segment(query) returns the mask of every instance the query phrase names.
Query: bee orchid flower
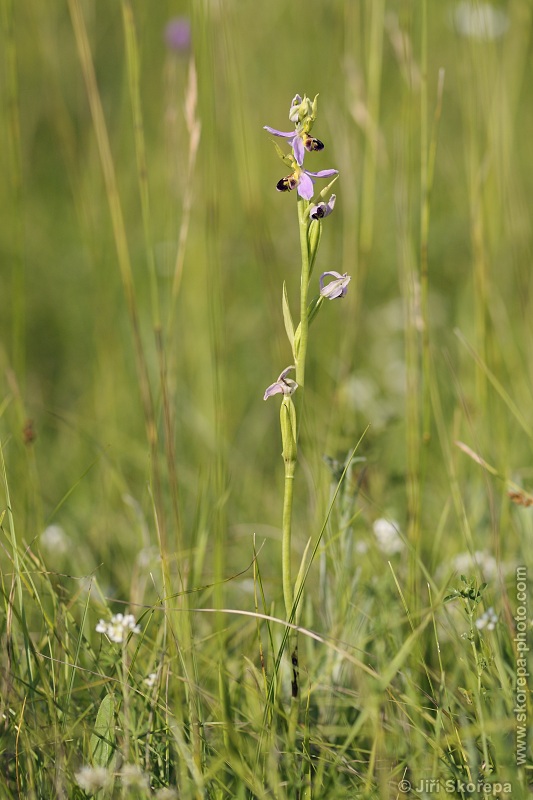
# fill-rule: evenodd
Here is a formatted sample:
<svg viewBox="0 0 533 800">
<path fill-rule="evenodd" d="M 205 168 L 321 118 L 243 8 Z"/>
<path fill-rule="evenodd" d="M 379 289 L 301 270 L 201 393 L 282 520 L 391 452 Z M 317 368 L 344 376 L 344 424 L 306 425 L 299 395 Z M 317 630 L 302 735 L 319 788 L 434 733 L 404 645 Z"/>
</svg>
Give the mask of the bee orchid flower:
<svg viewBox="0 0 533 800">
<path fill-rule="evenodd" d="M 346 296 L 351 277 L 346 273 L 342 275 L 335 271 L 327 271 L 322 274 L 320 278 L 320 296 L 332 300 L 337 298 L 341 298 Z M 328 284 L 324 285 L 324 280 L 326 276 L 332 276 L 335 280 L 331 280 Z"/>
<path fill-rule="evenodd" d="M 286 377 L 289 372 L 295 369 L 293 364 L 282 371 L 276 382 L 269 386 L 264 393 L 264 400 L 265 400 L 277 393 L 281 393 L 285 396 L 289 396 L 293 394 L 299 386 L 295 381 Z"/>
<path fill-rule="evenodd" d="M 332 194 L 328 202 L 320 202 L 309 209 L 309 215 L 311 219 L 322 219 L 328 216 L 333 211 L 336 199 L 336 195 Z"/>
<path fill-rule="evenodd" d="M 338 170 L 332 169 L 321 170 L 317 172 L 305 170 L 298 164 L 294 163 L 294 170 L 292 174 L 278 181 L 276 188 L 281 192 L 290 191 L 296 187 L 300 196 L 308 201 L 312 199 L 314 192 L 314 179 L 329 177 L 338 174 Z"/>
</svg>

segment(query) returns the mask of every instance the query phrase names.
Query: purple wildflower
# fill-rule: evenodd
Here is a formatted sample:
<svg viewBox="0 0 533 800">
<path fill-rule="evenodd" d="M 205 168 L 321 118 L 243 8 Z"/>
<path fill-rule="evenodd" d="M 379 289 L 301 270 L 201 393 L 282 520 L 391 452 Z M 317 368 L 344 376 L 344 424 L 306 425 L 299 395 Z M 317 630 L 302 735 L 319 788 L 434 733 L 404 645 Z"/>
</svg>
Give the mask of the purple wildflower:
<svg viewBox="0 0 533 800">
<path fill-rule="evenodd" d="M 309 211 L 309 215 L 311 219 L 321 219 L 327 217 L 333 210 L 335 203 L 336 199 L 336 195 L 332 194 L 328 202 L 329 203 L 321 202 L 311 207 Z"/>
<path fill-rule="evenodd" d="M 276 393 L 281 393 L 285 396 L 289 396 L 294 393 L 298 386 L 297 382 L 285 376 L 292 370 L 296 368 L 292 365 L 283 370 L 276 382 L 269 386 L 264 393 L 264 401 Z"/>
<path fill-rule="evenodd" d="M 320 278 L 320 295 L 325 298 L 332 300 L 338 298 L 346 297 L 348 287 L 351 277 L 346 273 L 342 275 L 335 271 L 327 271 L 322 274 Z M 324 278 L 327 276 L 333 276 L 335 279 L 331 281 L 324 287 Z"/>
<path fill-rule="evenodd" d="M 190 48 L 191 40 L 191 27 L 189 19 L 185 17 L 178 17 L 170 20 L 166 25 L 164 35 L 165 41 L 169 49 L 176 52 L 185 52 Z"/>
</svg>

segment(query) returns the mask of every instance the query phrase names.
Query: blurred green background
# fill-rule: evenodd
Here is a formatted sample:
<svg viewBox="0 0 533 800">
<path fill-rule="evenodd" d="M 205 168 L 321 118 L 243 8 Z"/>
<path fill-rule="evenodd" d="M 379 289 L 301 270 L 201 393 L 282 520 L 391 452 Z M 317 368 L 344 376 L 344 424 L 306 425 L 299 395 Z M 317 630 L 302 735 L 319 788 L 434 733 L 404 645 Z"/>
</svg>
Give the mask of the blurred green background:
<svg viewBox="0 0 533 800">
<path fill-rule="evenodd" d="M 295 525 L 295 548 L 301 551 L 327 506 L 330 477 L 322 455 L 344 458 L 368 427 L 357 455 L 367 459 L 357 536 L 369 541 L 372 520 L 391 515 L 416 542 L 429 569 L 467 546 L 516 557 L 532 529 L 527 510 L 509 506 L 505 482 L 492 478 L 453 445 L 463 439 L 503 475 L 527 486 L 532 479 L 531 218 L 529 199 L 533 190 L 531 4 L 526 0 L 494 4 L 504 31 L 462 29 L 458 3 L 338 0 L 255 3 L 249 0 L 131 3 L 131 19 L 113 2 L 2 0 L 0 244 L 2 280 L 2 436 L 20 536 L 33 545 L 48 524 L 60 524 L 69 542 L 66 554 L 50 553 L 50 565 L 82 575 L 96 568 L 111 596 L 128 597 L 132 562 L 158 543 L 153 508 L 180 558 L 206 538 L 219 537 L 225 576 L 245 568 L 252 558 L 252 535 L 263 541 L 265 578 L 278 577 L 282 479 L 277 401 L 262 402 L 263 391 L 291 360 L 280 309 L 283 279 L 296 312 L 299 275 L 299 249 L 295 197 L 276 193 L 276 182 L 287 173 L 262 125 L 287 129 L 289 104 L 295 93 L 320 94 L 315 133 L 327 146 L 306 159 L 311 169 L 339 168 L 336 212 L 326 220 L 316 271 L 334 270 L 353 276 L 347 299 L 326 306 L 311 329 L 305 423 Z M 87 87 L 72 19 L 82 12 L 98 91 Z M 192 45 L 179 53 L 165 44 L 165 25 L 176 16 L 191 20 Z M 157 441 L 150 447 L 134 331 L 136 324 L 152 400 Z M 95 131 L 96 103 L 101 101 L 118 195 L 102 175 L 104 133 Z M 132 107 L 136 70 L 146 165 L 140 161 Z M 164 353 L 172 434 L 166 431 L 157 337 Z M 190 123 L 202 126 L 196 159 L 184 108 L 187 103 Z M 137 39 L 128 56 L 125 34 L 132 19 Z M 118 240 L 124 264 L 131 264 L 131 293 L 117 254 Z M 178 484 L 180 543 L 173 509 Z M 31 418 L 36 439 L 22 432 Z"/>
</svg>

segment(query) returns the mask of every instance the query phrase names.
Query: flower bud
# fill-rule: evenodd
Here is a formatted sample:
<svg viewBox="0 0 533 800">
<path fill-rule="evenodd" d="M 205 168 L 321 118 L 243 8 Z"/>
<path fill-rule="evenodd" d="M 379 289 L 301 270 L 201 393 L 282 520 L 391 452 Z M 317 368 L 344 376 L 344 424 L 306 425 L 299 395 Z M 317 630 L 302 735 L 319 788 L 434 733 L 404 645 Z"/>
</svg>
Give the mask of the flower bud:
<svg viewBox="0 0 533 800">
<path fill-rule="evenodd" d="M 303 99 L 297 94 L 293 99 L 289 113 L 289 118 L 293 123 L 303 125 L 311 118 L 314 119 L 313 112 L 313 105 L 310 100 L 305 94 Z"/>
<path fill-rule="evenodd" d="M 311 111 L 309 115 L 313 121 L 315 120 L 317 115 L 318 97 L 318 93 L 314 98 L 314 99 L 311 105 Z"/>
<path fill-rule="evenodd" d="M 282 439 L 282 456 L 286 465 L 294 465 L 296 462 L 297 449 L 296 438 L 296 413 L 294 405 L 290 395 L 285 395 L 283 399 L 280 410 L 280 423 Z"/>
</svg>

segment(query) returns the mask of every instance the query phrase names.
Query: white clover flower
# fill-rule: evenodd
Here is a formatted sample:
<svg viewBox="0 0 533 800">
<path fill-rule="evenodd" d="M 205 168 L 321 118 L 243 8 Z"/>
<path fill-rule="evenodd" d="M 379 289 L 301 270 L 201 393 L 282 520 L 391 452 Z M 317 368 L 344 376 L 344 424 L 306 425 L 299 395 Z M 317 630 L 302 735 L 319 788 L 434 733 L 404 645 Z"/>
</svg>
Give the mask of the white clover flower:
<svg viewBox="0 0 533 800">
<path fill-rule="evenodd" d="M 136 764 L 125 764 L 121 769 L 120 776 L 125 787 L 135 787 L 147 790 L 149 789 L 149 778 Z"/>
<path fill-rule="evenodd" d="M 478 2 L 465 1 L 458 4 L 453 15 L 453 22 L 458 33 L 467 38 L 486 41 L 494 40 L 502 36 L 507 30 L 509 26 L 509 18 L 505 10 L 490 3 L 478 3 Z"/>
<path fill-rule="evenodd" d="M 400 529 L 399 525 L 396 521 L 383 518 L 379 518 L 373 524 L 373 531 L 379 546 L 382 552 L 387 555 L 393 555 L 399 552 L 405 547 L 399 533 Z"/>
<path fill-rule="evenodd" d="M 69 538 L 62 527 L 55 524 L 53 524 L 46 527 L 42 533 L 40 539 L 40 543 L 43 548 L 58 555 L 66 553 L 69 549 L 70 545 Z"/>
<path fill-rule="evenodd" d="M 97 625 L 95 631 L 104 634 L 112 641 L 118 643 L 123 643 L 129 633 L 140 633 L 140 626 L 136 624 L 135 617 L 131 614 L 124 615 L 120 613 L 112 616 L 110 622 L 101 619 Z"/>
<path fill-rule="evenodd" d="M 144 679 L 144 683 L 146 684 L 148 688 L 152 688 L 155 684 L 157 679 L 157 672 L 152 672 Z"/>
<path fill-rule="evenodd" d="M 494 630 L 497 622 L 498 622 L 498 616 L 494 610 L 495 609 L 491 606 L 484 613 L 476 622 L 476 627 L 480 630 L 486 628 L 490 631 Z"/>
<path fill-rule="evenodd" d="M 478 568 L 484 579 L 489 580 L 497 577 L 498 567 L 495 558 L 486 550 L 477 550 L 473 554 L 467 553 L 458 554 L 453 561 L 453 568 L 460 574 L 467 574 Z"/>
<path fill-rule="evenodd" d="M 74 776 L 77 783 L 83 791 L 89 794 L 93 794 L 102 788 L 104 788 L 109 784 L 111 777 L 111 773 L 103 767 L 99 767 L 83 766 Z"/>
</svg>

